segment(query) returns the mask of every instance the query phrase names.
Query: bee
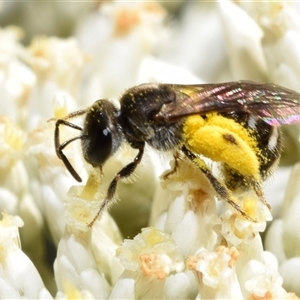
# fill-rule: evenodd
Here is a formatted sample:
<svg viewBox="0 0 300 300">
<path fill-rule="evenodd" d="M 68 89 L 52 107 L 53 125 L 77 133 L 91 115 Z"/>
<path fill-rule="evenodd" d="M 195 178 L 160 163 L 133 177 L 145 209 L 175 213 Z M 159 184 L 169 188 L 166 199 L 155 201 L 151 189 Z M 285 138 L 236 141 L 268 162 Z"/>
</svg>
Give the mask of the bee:
<svg viewBox="0 0 300 300">
<path fill-rule="evenodd" d="M 95 102 L 88 108 L 74 112 L 61 119 L 56 120 L 54 136 L 55 147 L 57 155 L 71 174 L 80 183 L 81 179 L 63 152 L 64 148 L 78 138 L 81 142 L 83 156 L 87 163 L 101 170 L 108 158 L 113 155 L 124 141 L 128 142 L 131 147 L 137 150 L 137 154 L 130 163 L 121 169 L 110 182 L 105 199 L 102 203 L 96 216 L 89 226 L 93 224 L 105 207 L 112 201 L 119 181 L 131 175 L 142 160 L 146 144 L 157 150 L 164 151 L 173 151 L 175 159 L 178 159 L 178 153 L 188 158 L 202 171 L 216 192 L 216 196 L 224 199 L 232 205 L 243 215 L 251 219 L 243 209 L 232 198 L 232 191 L 252 189 L 265 202 L 260 184 L 270 176 L 278 163 L 281 151 L 281 143 L 280 124 L 300 123 L 300 94 L 288 89 L 272 83 L 264 84 L 247 81 L 237 81 L 214 84 L 182 85 L 174 84 L 145 83 L 128 89 L 120 98 L 119 109 L 108 100 L 99 100 Z M 59 129 L 61 125 L 67 126 L 79 131 L 79 135 L 60 144 Z M 219 163 L 222 169 L 223 178 L 217 178 L 205 162 L 203 156 Z M 85 114 L 83 126 L 74 125 L 70 120 Z"/>
</svg>

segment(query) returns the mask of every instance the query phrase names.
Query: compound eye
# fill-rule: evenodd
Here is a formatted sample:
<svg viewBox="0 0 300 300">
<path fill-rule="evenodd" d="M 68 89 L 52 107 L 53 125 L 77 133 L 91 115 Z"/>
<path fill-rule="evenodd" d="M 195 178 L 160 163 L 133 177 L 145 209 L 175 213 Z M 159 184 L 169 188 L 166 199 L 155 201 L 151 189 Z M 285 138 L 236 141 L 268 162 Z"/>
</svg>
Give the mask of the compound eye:
<svg viewBox="0 0 300 300">
<path fill-rule="evenodd" d="M 103 165 L 104 163 L 109 157 L 112 153 L 112 135 L 105 118 L 101 118 L 103 119 L 92 130 L 93 130 L 92 134 L 90 135 L 88 148 L 88 157 L 92 165 L 95 166 Z"/>
<path fill-rule="evenodd" d="M 114 121 L 114 117 L 115 107 L 109 102 L 104 100 L 95 102 L 95 103 L 87 114 L 84 124 L 83 134 L 82 141 L 82 149 L 85 160 L 89 163 L 94 167 L 103 165 L 108 158 L 116 151 L 115 146 L 120 144 L 120 136 L 118 133 L 118 129 Z"/>
</svg>

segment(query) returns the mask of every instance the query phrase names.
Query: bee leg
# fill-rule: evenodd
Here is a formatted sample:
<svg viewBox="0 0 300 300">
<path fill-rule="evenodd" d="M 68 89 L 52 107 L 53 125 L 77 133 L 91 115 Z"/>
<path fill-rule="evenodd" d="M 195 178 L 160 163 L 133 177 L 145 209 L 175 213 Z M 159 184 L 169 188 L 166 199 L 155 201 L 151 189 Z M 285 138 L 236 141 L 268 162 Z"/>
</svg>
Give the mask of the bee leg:
<svg viewBox="0 0 300 300">
<path fill-rule="evenodd" d="M 57 147 L 56 150 L 57 155 L 62 161 L 67 169 L 70 173 L 78 182 L 82 182 L 82 180 L 71 164 L 68 159 L 65 155 L 62 150 L 70 143 L 78 139 L 80 139 L 83 137 L 81 136 L 77 136 L 73 138 L 66 141 Z"/>
<path fill-rule="evenodd" d="M 253 184 L 253 188 L 260 201 L 267 207 L 268 207 L 270 211 L 271 210 L 271 206 L 270 205 L 265 198 L 265 195 L 262 188 L 261 184 L 259 182 L 255 181 Z"/>
<path fill-rule="evenodd" d="M 83 130 L 82 127 L 79 126 L 68 121 L 66 120 L 77 117 L 87 112 L 85 111 L 87 110 L 81 110 L 79 111 L 73 112 L 61 119 L 57 119 L 55 125 L 54 138 L 56 153 L 59 158 L 63 160 L 62 157 L 64 156 L 62 152 L 62 149 L 68 144 L 78 138 L 72 139 L 71 139 L 61 145 L 60 142 L 60 137 L 59 126 L 62 125 L 73 128 L 74 129 L 82 131 Z M 56 120 L 53 118 L 49 120 L 48 121 Z"/>
<path fill-rule="evenodd" d="M 142 157 L 143 157 L 145 144 L 144 143 L 140 145 L 139 146 L 138 151 L 139 151 L 134 160 L 119 171 L 115 176 L 109 185 L 105 199 L 103 200 L 99 209 L 96 215 L 92 221 L 88 224 L 88 227 L 92 227 L 94 223 L 97 219 L 106 206 L 110 204 L 113 200 L 113 198 L 115 194 L 117 185 L 119 181 L 120 180 L 129 176 L 133 173 L 136 168 L 141 161 Z"/>
<path fill-rule="evenodd" d="M 60 137 L 59 126 L 62 125 L 70 127 L 74 129 L 82 131 L 82 127 L 76 125 L 63 119 L 58 119 L 56 122 L 55 126 L 54 137 L 55 147 L 57 155 L 60 159 L 61 150 L 63 150 L 60 148 L 64 148 L 69 142 L 68 141 L 62 144 L 60 144 Z M 62 146 L 63 145 L 65 146 Z"/>
<path fill-rule="evenodd" d="M 180 158 L 179 153 L 177 152 L 173 155 L 174 159 L 174 166 L 170 171 L 166 173 L 163 177 L 164 180 L 168 179 L 169 177 L 170 176 L 175 173 L 176 173 L 176 172 L 178 168 L 178 162 Z"/>
<path fill-rule="evenodd" d="M 256 179 L 252 177 L 246 177 L 235 170 L 234 170 L 230 168 L 225 163 L 223 166 L 224 181 L 229 190 L 234 191 L 243 191 L 251 189 L 254 191 L 260 201 L 265 205 L 270 208 L 270 206 L 267 202 L 264 196 L 264 193 L 261 185 L 259 181 Z"/>
<path fill-rule="evenodd" d="M 232 194 L 229 189 L 216 178 L 209 169 L 204 162 L 200 159 L 184 146 L 183 145 L 182 150 L 187 157 L 200 169 L 207 178 L 210 183 L 220 198 L 225 200 L 246 218 L 252 221 L 255 221 L 250 217 L 249 217 L 245 211 L 232 199 Z"/>
<path fill-rule="evenodd" d="M 64 156 L 63 150 L 67 145 L 75 140 L 80 139 L 83 137 L 81 135 L 77 136 L 68 140 L 61 144 L 60 141 L 60 137 L 59 126 L 62 125 L 70 127 L 74 129 L 82 131 L 81 127 L 77 125 L 67 121 L 64 119 L 58 119 L 56 122 L 55 126 L 54 139 L 56 153 L 58 157 L 58 158 L 62 160 L 65 166 L 70 173 L 78 182 L 82 181 L 80 177 L 71 164 L 65 155 Z"/>
</svg>

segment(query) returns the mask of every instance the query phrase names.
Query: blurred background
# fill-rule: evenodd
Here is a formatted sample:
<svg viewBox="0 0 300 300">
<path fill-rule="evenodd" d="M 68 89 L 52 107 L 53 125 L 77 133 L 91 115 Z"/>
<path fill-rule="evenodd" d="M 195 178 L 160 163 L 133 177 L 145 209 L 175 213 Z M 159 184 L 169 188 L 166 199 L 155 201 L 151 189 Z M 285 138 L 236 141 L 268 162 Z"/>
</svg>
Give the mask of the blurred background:
<svg viewBox="0 0 300 300">
<path fill-rule="evenodd" d="M 64 181 L 64 189 L 60 190 L 57 183 L 49 174 L 56 158 L 53 146 L 53 128 L 39 135 L 39 129 L 62 108 L 64 113 L 89 106 L 97 99 L 108 98 L 116 102 L 125 89 L 143 82 L 195 83 L 228 81 L 245 79 L 263 82 L 273 82 L 300 92 L 300 3 L 290 1 L 275 2 L 221 1 L 99 1 L 0 1 L 0 115 L 5 115 L 20 131 L 21 148 L 13 145 L 5 155 L 15 162 L 0 164 L 0 196 L 9 200 L 0 202 L 1 210 L 20 215 L 28 221 L 21 232 L 23 248 L 37 265 L 49 289 L 55 294 L 52 266 L 56 253 L 56 246 L 64 230 L 63 213 L 63 198 L 72 182 Z M 155 196 L 158 178 L 163 169 L 161 161 L 150 156 L 145 170 L 137 175 L 145 180 L 135 185 L 121 185 L 119 195 L 120 199 L 129 198 L 114 205 L 111 211 L 124 237 L 133 237 L 149 222 L 152 201 Z M 273 208 L 273 217 L 280 219 L 284 216 L 282 208 L 291 166 L 300 160 L 299 125 L 283 128 L 285 141 L 282 163 L 286 168 L 272 180 L 276 182 L 267 186 L 267 198 Z M 124 165 L 124 155 L 108 165 L 105 174 L 108 181 Z M 39 256 L 50 261 L 46 268 L 35 256 L 39 237 L 46 245 Z M 60 202 L 58 211 L 49 209 L 45 203 L 51 203 L 52 192 Z M 277 226 L 268 240 L 270 250 L 274 250 L 273 238 L 276 234 Z M 288 258 L 300 255 L 296 248 L 286 254 Z M 22 164 L 22 172 L 15 168 L 18 162 Z M 287 290 L 296 288 L 287 281 Z M 282 263 L 285 259 L 281 254 L 276 257 Z M 24 209 L 29 202 L 34 209 Z M 125 161 L 134 155 L 129 151 Z M 0 129 L 8 123 L 1 121 Z M 293 224 L 294 228 L 299 228 L 299 224 Z"/>
</svg>

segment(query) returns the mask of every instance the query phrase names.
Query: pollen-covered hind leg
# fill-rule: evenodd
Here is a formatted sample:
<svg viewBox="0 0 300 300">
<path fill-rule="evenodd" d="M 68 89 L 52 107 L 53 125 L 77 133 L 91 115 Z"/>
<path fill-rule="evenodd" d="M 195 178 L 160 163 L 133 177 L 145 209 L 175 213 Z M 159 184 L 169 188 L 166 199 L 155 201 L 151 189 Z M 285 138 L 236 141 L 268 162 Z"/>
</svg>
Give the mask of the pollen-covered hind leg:
<svg viewBox="0 0 300 300">
<path fill-rule="evenodd" d="M 254 178 L 249 176 L 247 177 L 232 169 L 227 165 L 223 164 L 222 170 L 223 178 L 224 181 L 226 186 L 229 190 L 237 193 L 242 192 L 249 190 L 253 190 L 260 201 L 269 208 L 271 208 L 270 207 L 266 200 L 264 196 L 264 193 L 261 184 L 261 182 Z"/>
<path fill-rule="evenodd" d="M 257 221 L 247 214 L 237 202 L 238 201 L 234 201 L 233 196 L 230 190 L 214 176 L 204 161 L 195 155 L 184 146 L 183 145 L 182 150 L 187 157 L 200 169 L 207 178 L 217 194 L 222 199 L 226 201 L 240 213 L 246 218 L 250 220 L 254 222 Z"/>
</svg>

